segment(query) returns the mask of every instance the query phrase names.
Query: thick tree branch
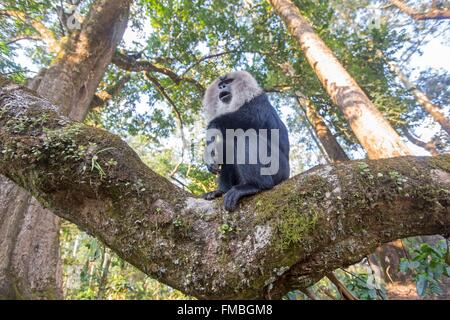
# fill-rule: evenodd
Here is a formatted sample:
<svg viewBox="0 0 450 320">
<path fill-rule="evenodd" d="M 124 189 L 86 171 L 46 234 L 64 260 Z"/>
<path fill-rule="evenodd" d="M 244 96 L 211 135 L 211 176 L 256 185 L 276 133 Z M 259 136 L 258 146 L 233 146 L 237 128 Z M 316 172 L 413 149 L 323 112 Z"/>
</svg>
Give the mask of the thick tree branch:
<svg viewBox="0 0 450 320">
<path fill-rule="evenodd" d="M 205 90 L 204 86 L 194 79 L 189 77 L 179 76 L 175 72 L 168 68 L 153 62 L 145 60 L 138 60 L 131 56 L 124 53 L 125 52 L 116 51 L 116 53 L 113 57 L 112 61 L 115 65 L 124 70 L 137 72 L 158 73 L 163 74 L 170 78 L 174 83 L 178 84 L 182 82 L 187 82 L 192 84 L 196 87 L 199 92 L 203 94 Z"/>
<path fill-rule="evenodd" d="M 419 21 L 422 20 L 435 20 L 450 19 L 450 9 L 446 8 L 441 9 L 437 8 L 433 5 L 429 11 L 422 13 L 417 11 L 411 7 L 400 0 L 390 0 L 391 3 L 401 11 L 409 16 L 415 20 Z"/>
<path fill-rule="evenodd" d="M 127 71 L 127 73 L 119 78 L 110 86 L 101 91 L 96 93 L 91 102 L 90 110 L 97 108 L 103 108 L 106 104 L 117 96 L 118 96 L 125 86 L 127 82 L 131 79 L 131 75 Z"/>
<path fill-rule="evenodd" d="M 101 240 L 124 259 L 158 280 L 199 298 L 278 298 L 293 288 L 306 288 L 332 270 L 355 263 L 372 251 L 380 244 L 395 239 L 422 234 L 450 234 L 450 156 L 424 157 L 406 157 L 378 160 L 355 161 L 317 167 L 287 181 L 271 190 L 244 200 L 236 212 L 223 212 L 221 200 L 210 202 L 198 199 L 178 188 L 145 166 L 134 152 L 119 138 L 103 130 L 92 128 L 59 115 L 51 104 L 28 90 L 0 79 L 0 172 L 32 193 L 44 205 L 56 214 L 73 222 Z"/>
<path fill-rule="evenodd" d="M 61 49 L 60 44 L 53 31 L 46 27 L 40 20 L 36 19 L 31 19 L 23 12 L 16 10 L 0 10 L 0 15 L 3 15 L 15 18 L 25 23 L 30 23 L 32 27 L 36 30 L 42 40 L 47 44 L 48 48 L 52 53 L 57 54 Z"/>
</svg>

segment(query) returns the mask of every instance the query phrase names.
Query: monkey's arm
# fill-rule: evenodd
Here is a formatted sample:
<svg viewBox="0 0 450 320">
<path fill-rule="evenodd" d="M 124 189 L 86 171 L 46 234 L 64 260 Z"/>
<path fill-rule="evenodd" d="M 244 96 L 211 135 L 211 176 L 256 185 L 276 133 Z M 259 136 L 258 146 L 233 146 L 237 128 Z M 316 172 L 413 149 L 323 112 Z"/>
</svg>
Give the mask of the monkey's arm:
<svg viewBox="0 0 450 320">
<path fill-rule="evenodd" d="M 204 158 L 208 171 L 214 174 L 219 174 L 220 172 L 221 164 L 218 158 L 220 152 L 219 148 L 221 147 L 221 142 L 220 137 L 216 134 L 210 133 L 212 132 L 208 130 L 216 130 L 218 134 L 222 132 L 215 123 L 210 123 L 207 128 L 206 145 Z"/>
</svg>

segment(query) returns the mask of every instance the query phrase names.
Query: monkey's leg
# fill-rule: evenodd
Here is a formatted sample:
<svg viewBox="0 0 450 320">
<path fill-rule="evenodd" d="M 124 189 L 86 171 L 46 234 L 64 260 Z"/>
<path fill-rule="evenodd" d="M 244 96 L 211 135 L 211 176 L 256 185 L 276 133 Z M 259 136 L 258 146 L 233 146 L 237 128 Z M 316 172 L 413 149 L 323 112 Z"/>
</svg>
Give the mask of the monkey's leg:
<svg viewBox="0 0 450 320">
<path fill-rule="evenodd" d="M 202 197 L 207 200 L 212 200 L 216 198 L 220 197 L 224 194 L 229 190 L 230 190 L 233 185 L 237 183 L 234 166 L 230 165 L 224 165 L 221 170 L 221 172 L 218 181 L 218 190 L 213 191 L 205 194 Z"/>
<path fill-rule="evenodd" d="M 227 211 L 233 211 L 236 207 L 239 200 L 243 197 L 249 195 L 255 194 L 262 190 L 261 189 L 261 188 L 249 184 L 246 184 L 242 185 L 238 185 L 234 186 L 225 194 L 224 199 L 224 206 Z"/>
</svg>

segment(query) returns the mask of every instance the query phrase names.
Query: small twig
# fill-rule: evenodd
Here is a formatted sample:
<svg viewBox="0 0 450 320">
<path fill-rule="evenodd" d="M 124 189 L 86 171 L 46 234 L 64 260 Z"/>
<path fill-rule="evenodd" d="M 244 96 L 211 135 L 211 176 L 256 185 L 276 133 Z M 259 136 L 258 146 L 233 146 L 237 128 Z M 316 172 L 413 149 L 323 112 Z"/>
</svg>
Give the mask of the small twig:
<svg viewBox="0 0 450 320">
<path fill-rule="evenodd" d="M 321 287 L 318 289 L 331 299 L 334 300 L 338 300 L 338 298 L 332 294 L 330 290 L 328 288 L 324 287 Z"/>
<path fill-rule="evenodd" d="M 181 77 L 185 76 L 189 71 L 201 63 L 207 60 L 219 57 L 225 55 L 233 53 L 239 52 L 239 50 L 229 50 L 231 51 L 227 51 L 209 55 L 204 56 L 199 59 L 188 67 L 187 68 L 181 75 Z"/>
<path fill-rule="evenodd" d="M 372 274 L 374 280 L 375 288 L 377 294 L 380 299 L 384 300 L 384 297 L 381 290 L 378 287 L 375 282 L 377 281 L 376 274 L 371 262 L 370 261 L 369 255 L 368 257 L 367 255 L 366 259 Z M 346 271 L 343 269 L 342 269 L 342 270 Z"/>
<path fill-rule="evenodd" d="M 306 295 L 310 300 L 318 300 L 317 296 L 308 288 L 303 289 L 299 290 Z"/>
<path fill-rule="evenodd" d="M 173 176 L 170 176 L 170 180 L 171 179 L 175 181 L 180 184 L 183 188 L 189 190 L 187 191 L 193 192 L 189 187 L 178 179 Z"/>
<path fill-rule="evenodd" d="M 334 274 L 334 273 L 331 272 L 326 274 L 327 278 L 336 286 L 342 297 L 346 300 L 358 300 L 346 287 Z"/>
<path fill-rule="evenodd" d="M 181 113 L 174 102 L 165 90 L 165 89 L 161 84 L 156 77 L 154 77 L 147 72 L 145 72 L 146 78 L 152 82 L 160 93 L 168 102 L 171 106 L 173 111 L 175 114 L 177 120 L 177 124 L 179 129 L 182 142 L 182 150 L 181 159 L 174 169 L 170 174 L 171 177 L 173 177 L 183 162 L 184 155 L 185 149 L 187 144 L 184 132 L 184 125 Z"/>
<path fill-rule="evenodd" d="M 6 45 L 10 45 L 23 40 L 38 41 L 43 41 L 42 38 L 38 37 L 28 36 L 20 36 L 15 38 L 14 38 L 5 43 Z"/>
</svg>

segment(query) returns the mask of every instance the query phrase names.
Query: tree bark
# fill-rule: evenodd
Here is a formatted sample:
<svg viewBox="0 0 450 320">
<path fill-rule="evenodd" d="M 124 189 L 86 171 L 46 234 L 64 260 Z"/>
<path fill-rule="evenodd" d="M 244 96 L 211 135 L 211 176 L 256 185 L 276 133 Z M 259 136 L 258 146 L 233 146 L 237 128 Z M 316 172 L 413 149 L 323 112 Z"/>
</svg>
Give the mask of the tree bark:
<svg viewBox="0 0 450 320">
<path fill-rule="evenodd" d="M 0 176 L 0 297 L 4 299 L 57 299 L 62 297 L 62 272 L 59 257 L 59 222 L 55 216 L 41 208 L 40 204 L 25 191 L 3 176 Z"/>
<path fill-rule="evenodd" d="M 316 132 L 313 127 L 313 126 L 310 121 L 306 115 L 307 114 L 300 114 L 300 110 L 296 110 L 301 118 L 300 121 L 305 125 L 310 136 L 326 161 L 326 163 L 330 163 L 331 161 L 324 147 L 318 138 Z"/>
<path fill-rule="evenodd" d="M 290 33 L 300 45 L 307 59 L 335 104 L 340 108 L 362 146 L 367 151 L 369 158 L 374 159 L 385 158 L 411 154 L 399 136 L 351 76 L 340 63 L 331 51 L 315 32 L 309 23 L 301 14 L 298 8 L 289 0 L 269 0 L 272 6 L 285 23 Z"/>
<path fill-rule="evenodd" d="M 349 161 L 348 157 L 331 132 L 326 124 L 324 119 L 318 114 L 311 100 L 301 93 L 296 91 L 296 98 L 299 105 L 305 113 L 307 120 L 314 130 L 315 134 L 321 142 L 317 141 L 316 142 L 319 148 L 324 147 L 328 162 L 335 163 L 341 161 Z M 332 271 L 325 276 L 336 286 L 336 287 L 342 298 L 348 300 L 358 300 L 335 275 Z M 314 133 L 311 133 L 314 139 L 315 139 Z"/>
<path fill-rule="evenodd" d="M 29 90 L 13 84 L 2 84 L 0 92 L 0 172 L 32 193 L 39 202 L 56 214 L 71 221 L 101 240 L 124 259 L 160 281 L 198 298 L 279 298 L 291 289 L 307 287 L 334 269 L 356 263 L 380 244 L 396 239 L 421 234 L 450 234 L 450 155 L 431 157 L 403 157 L 390 159 L 355 161 L 316 167 L 277 186 L 272 190 L 244 199 L 235 213 L 224 212 L 221 200 L 211 201 L 199 199 L 175 186 L 145 166 L 136 154 L 120 138 L 100 129 L 91 128 L 59 115 L 55 107 Z"/>
<path fill-rule="evenodd" d="M 0 175 L 0 203 L 5 205 L 0 206 L 0 241 L 1 245 L 0 256 L 0 298 L 17 299 L 49 299 L 62 298 L 61 280 L 61 268 L 59 259 L 59 219 L 43 207 L 25 190 L 18 189 L 11 181 Z M 74 120 L 82 121 L 87 113 L 96 89 L 126 28 L 129 8 L 131 0 L 110 1 L 99 0 L 94 2 L 80 30 L 72 34 L 52 66 L 47 70 L 42 71 L 30 85 L 40 95 L 48 99 L 58 106 L 60 112 Z"/>
</svg>

